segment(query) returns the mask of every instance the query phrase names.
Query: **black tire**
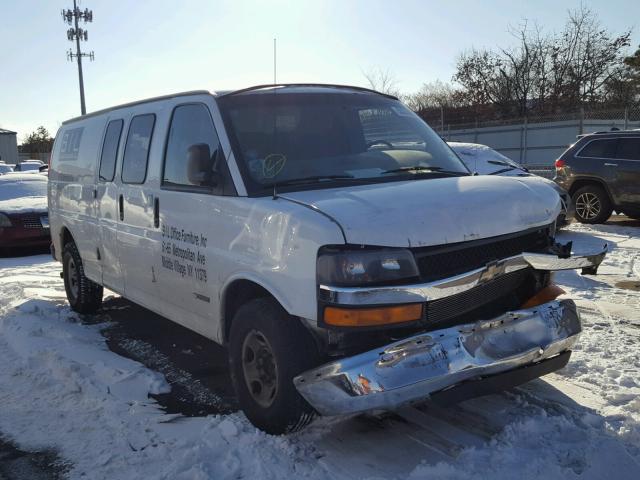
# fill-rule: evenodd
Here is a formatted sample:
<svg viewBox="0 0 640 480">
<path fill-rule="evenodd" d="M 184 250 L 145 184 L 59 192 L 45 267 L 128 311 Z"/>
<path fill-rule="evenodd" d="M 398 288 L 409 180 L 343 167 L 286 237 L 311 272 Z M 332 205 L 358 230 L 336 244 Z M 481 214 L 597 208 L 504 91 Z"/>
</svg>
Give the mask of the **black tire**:
<svg viewBox="0 0 640 480">
<path fill-rule="evenodd" d="M 579 189 L 571 196 L 575 207 L 575 218 L 582 223 L 591 224 L 600 224 L 606 222 L 613 212 L 613 206 L 607 192 L 601 187 L 597 185 L 588 185 Z"/>
<path fill-rule="evenodd" d="M 254 426 L 270 434 L 278 435 L 297 431 L 309 424 L 315 416 L 315 411 L 298 392 L 293 383 L 293 377 L 320 364 L 320 355 L 311 334 L 297 319 L 292 317 L 272 298 L 260 298 L 251 301 L 241 307 L 234 317 L 231 329 L 229 344 L 229 355 L 231 376 L 239 403 L 245 414 Z M 261 377 L 252 382 L 250 377 L 252 368 Z M 253 348 L 253 343 L 256 339 L 263 349 Z"/>
<path fill-rule="evenodd" d="M 70 305 L 73 310 L 79 313 L 88 314 L 96 312 L 100 307 L 102 303 L 103 293 L 103 287 L 88 279 L 84 274 L 84 270 L 81 257 L 77 248 L 74 242 L 69 242 L 64 246 L 62 258 L 63 264 L 63 276 L 66 294 Z"/>
</svg>

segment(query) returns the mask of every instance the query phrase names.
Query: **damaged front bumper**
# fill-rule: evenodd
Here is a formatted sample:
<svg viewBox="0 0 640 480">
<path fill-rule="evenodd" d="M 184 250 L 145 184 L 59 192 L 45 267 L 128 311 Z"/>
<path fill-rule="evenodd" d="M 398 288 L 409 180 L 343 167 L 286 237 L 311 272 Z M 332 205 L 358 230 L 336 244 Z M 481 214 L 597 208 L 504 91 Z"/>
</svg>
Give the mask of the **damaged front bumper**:
<svg viewBox="0 0 640 480">
<path fill-rule="evenodd" d="M 320 414 L 329 416 L 383 409 L 394 409 L 413 402 L 423 400 L 434 393 L 469 380 L 490 376 L 547 360 L 571 349 L 581 332 L 581 324 L 575 304 L 571 299 L 546 303 L 533 308 L 506 313 L 491 320 L 437 330 L 407 338 L 381 348 L 336 361 L 306 372 L 295 378 L 294 383 L 299 392 Z"/>
<path fill-rule="evenodd" d="M 410 403 L 437 396 L 456 388 L 469 391 L 485 391 L 476 383 L 500 384 L 495 377 L 504 376 L 514 385 L 561 368 L 565 365 L 581 330 L 580 318 L 573 300 L 566 299 L 552 301 L 530 308 L 507 312 L 495 318 L 418 334 L 383 347 L 336 361 L 303 373 L 294 379 L 295 388 L 322 415 L 337 415 L 384 409 L 394 409 Z M 595 273 L 606 254 L 606 244 L 602 250 L 584 255 L 564 255 L 525 253 L 495 262 L 464 274 L 424 284 L 359 288 L 320 286 L 319 297 L 324 302 L 355 307 L 381 304 L 388 305 L 431 301 L 459 294 L 505 274 L 524 268 L 546 271 L 581 269 L 586 273 Z"/>
<path fill-rule="evenodd" d="M 483 267 L 455 276 L 423 284 L 370 287 L 366 288 L 358 287 L 340 287 L 320 285 L 319 290 L 319 298 L 324 302 L 355 307 L 360 306 L 425 302 L 440 299 L 462 293 L 505 274 L 528 268 L 543 271 L 555 271 L 577 269 L 582 269 L 584 273 L 595 274 L 598 267 L 605 257 L 608 248 L 606 243 L 601 250 L 586 254 L 561 257 L 553 254 L 535 253 L 524 253 L 511 257 L 493 262 Z"/>
</svg>

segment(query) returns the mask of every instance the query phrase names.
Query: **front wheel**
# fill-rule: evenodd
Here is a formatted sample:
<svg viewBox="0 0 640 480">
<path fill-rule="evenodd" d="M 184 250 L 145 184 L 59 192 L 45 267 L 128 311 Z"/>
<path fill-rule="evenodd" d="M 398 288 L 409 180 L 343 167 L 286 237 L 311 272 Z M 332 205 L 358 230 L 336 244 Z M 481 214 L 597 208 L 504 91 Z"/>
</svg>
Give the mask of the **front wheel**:
<svg viewBox="0 0 640 480">
<path fill-rule="evenodd" d="M 606 191 L 602 187 L 595 185 L 588 185 L 581 188 L 574 193 L 572 197 L 575 207 L 575 216 L 581 223 L 594 224 L 600 224 L 606 222 L 611 215 L 613 210 L 613 206 Z"/>
<path fill-rule="evenodd" d="M 317 366 L 320 362 L 318 350 L 310 333 L 297 319 L 289 316 L 275 300 L 268 298 L 261 298 L 250 301 L 239 309 L 233 320 L 229 343 L 229 353 L 231 376 L 240 406 L 253 425 L 268 433 L 277 435 L 296 431 L 307 425 L 315 416 L 314 410 L 297 391 L 293 383 L 293 378 L 303 372 Z"/>
<path fill-rule="evenodd" d="M 64 246 L 63 253 L 63 276 L 66 293 L 71 308 L 76 312 L 86 314 L 93 313 L 98 310 L 102 303 L 103 291 L 103 287 L 90 280 L 85 276 L 83 264 L 77 247 L 74 242 L 69 242 Z"/>
</svg>

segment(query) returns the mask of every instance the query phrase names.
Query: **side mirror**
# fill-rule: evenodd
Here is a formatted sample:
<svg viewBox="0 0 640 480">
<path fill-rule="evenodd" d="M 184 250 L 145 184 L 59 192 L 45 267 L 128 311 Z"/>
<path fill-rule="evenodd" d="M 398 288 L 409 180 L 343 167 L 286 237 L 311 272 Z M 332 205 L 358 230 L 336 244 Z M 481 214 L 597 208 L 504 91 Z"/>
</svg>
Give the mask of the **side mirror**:
<svg viewBox="0 0 640 480">
<path fill-rule="evenodd" d="M 199 186 L 217 186 L 219 179 L 219 174 L 215 171 L 217 156 L 217 149 L 211 154 L 208 144 L 201 143 L 192 145 L 187 150 L 188 154 L 187 163 L 187 178 L 191 184 Z"/>
</svg>

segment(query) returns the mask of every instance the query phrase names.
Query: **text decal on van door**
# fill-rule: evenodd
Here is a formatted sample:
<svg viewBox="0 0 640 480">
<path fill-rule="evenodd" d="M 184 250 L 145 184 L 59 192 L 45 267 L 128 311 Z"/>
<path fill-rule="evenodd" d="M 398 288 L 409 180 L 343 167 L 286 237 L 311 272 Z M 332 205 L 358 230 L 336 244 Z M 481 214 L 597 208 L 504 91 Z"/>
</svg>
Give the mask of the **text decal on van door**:
<svg viewBox="0 0 640 480">
<path fill-rule="evenodd" d="M 59 157 L 61 161 L 76 161 L 78 157 L 80 144 L 84 127 L 71 129 L 64 132 L 61 143 L 60 155 Z"/>
<path fill-rule="evenodd" d="M 203 283 L 207 283 L 206 256 L 200 249 L 206 248 L 208 238 L 203 235 L 175 227 L 163 224 L 161 229 L 162 235 L 162 267 L 175 272 L 184 278 L 186 276 L 193 278 Z"/>
</svg>

